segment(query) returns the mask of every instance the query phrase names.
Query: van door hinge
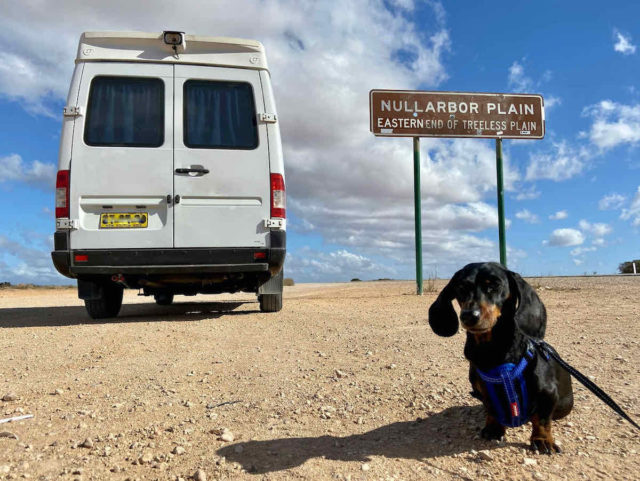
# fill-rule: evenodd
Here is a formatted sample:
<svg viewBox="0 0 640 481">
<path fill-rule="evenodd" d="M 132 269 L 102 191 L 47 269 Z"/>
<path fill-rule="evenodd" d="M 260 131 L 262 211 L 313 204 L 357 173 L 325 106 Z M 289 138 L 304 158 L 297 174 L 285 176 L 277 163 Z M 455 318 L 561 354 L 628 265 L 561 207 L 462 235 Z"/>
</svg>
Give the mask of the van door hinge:
<svg viewBox="0 0 640 481">
<path fill-rule="evenodd" d="M 74 230 L 78 229 L 78 220 L 74 219 L 68 219 L 62 218 L 64 219 L 56 219 L 56 230 Z"/>
<path fill-rule="evenodd" d="M 81 116 L 82 114 L 82 108 L 79 106 L 65 106 L 63 109 L 63 116 L 68 117 L 74 117 Z"/>
<path fill-rule="evenodd" d="M 277 115 L 273 113 L 260 113 L 259 115 L 259 119 L 261 122 L 268 123 L 276 123 L 277 121 Z"/>
<path fill-rule="evenodd" d="M 266 228 L 272 228 L 281 229 L 285 228 L 285 220 L 280 218 L 270 218 L 264 220 L 264 224 Z"/>
</svg>

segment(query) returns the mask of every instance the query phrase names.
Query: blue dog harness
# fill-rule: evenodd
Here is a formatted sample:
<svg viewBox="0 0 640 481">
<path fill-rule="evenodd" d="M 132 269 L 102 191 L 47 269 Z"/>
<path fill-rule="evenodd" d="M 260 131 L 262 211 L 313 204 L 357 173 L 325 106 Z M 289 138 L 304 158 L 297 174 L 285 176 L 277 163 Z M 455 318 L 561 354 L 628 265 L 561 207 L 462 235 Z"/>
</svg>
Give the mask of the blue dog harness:
<svg viewBox="0 0 640 481">
<path fill-rule="evenodd" d="M 518 365 L 511 363 L 502 364 L 487 371 L 482 371 L 476 367 L 477 375 L 484 381 L 491 405 L 499 423 L 506 427 L 518 427 L 528 422 L 531 415 L 526 382 L 524 373 L 530 361 L 534 359 L 534 352 L 530 347 Z"/>
</svg>

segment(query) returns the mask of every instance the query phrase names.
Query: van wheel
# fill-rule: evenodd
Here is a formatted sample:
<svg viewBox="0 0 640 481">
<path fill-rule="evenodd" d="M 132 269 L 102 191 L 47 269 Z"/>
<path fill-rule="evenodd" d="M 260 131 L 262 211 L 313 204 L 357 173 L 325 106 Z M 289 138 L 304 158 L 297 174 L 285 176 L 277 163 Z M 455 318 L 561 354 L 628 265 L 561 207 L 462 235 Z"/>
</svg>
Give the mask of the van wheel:
<svg viewBox="0 0 640 481">
<path fill-rule="evenodd" d="M 155 302 L 159 305 L 171 305 L 173 302 L 174 298 L 174 294 L 172 293 L 159 293 L 154 295 Z"/>
<path fill-rule="evenodd" d="M 84 299 L 86 309 L 89 315 L 93 319 L 99 319 L 115 317 L 117 316 L 121 308 L 123 297 L 123 287 L 119 285 L 111 283 L 106 283 L 100 286 L 100 297 L 93 299 Z"/>
<path fill-rule="evenodd" d="M 260 304 L 260 310 L 263 312 L 279 312 L 282 308 L 282 293 L 277 294 L 264 294 L 257 296 Z"/>
</svg>

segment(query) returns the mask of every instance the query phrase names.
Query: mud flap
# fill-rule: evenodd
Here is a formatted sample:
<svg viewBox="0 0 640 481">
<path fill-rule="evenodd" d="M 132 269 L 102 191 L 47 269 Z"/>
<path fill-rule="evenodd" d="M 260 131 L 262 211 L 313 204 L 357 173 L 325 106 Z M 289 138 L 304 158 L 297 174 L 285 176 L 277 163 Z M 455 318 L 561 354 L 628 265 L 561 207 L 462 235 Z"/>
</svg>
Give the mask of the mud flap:
<svg viewBox="0 0 640 481">
<path fill-rule="evenodd" d="M 281 294 L 283 291 L 283 273 L 284 269 L 281 269 L 278 273 L 269 280 L 260 286 L 258 290 L 258 295 L 267 294 Z"/>
</svg>

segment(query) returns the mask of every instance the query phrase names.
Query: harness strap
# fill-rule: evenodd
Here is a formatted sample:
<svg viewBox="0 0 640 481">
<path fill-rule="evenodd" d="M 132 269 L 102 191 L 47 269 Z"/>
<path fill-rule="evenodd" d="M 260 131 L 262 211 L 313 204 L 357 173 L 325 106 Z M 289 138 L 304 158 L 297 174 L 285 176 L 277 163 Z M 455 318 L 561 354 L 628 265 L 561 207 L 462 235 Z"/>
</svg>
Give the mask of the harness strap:
<svg viewBox="0 0 640 481">
<path fill-rule="evenodd" d="M 506 426 L 517 427 L 527 422 L 529 413 L 528 396 L 526 384 L 523 374 L 528 365 L 528 362 L 534 358 L 535 352 L 531 346 L 517 366 L 509 363 L 498 366 L 486 373 L 476 368 L 477 375 L 483 380 L 493 407 L 500 423 Z M 506 398 L 507 405 L 505 407 L 501 399 Z M 517 381 L 518 390 L 515 381 Z"/>
<path fill-rule="evenodd" d="M 640 430 L 640 426 L 628 416 L 626 412 L 610 397 L 599 387 L 584 375 L 564 361 L 559 355 L 553 347 L 544 341 L 535 339 L 529 339 L 539 353 L 544 356 L 547 360 L 551 357 L 563 367 L 568 372 L 614 411 L 630 423 L 636 428 Z"/>
</svg>

